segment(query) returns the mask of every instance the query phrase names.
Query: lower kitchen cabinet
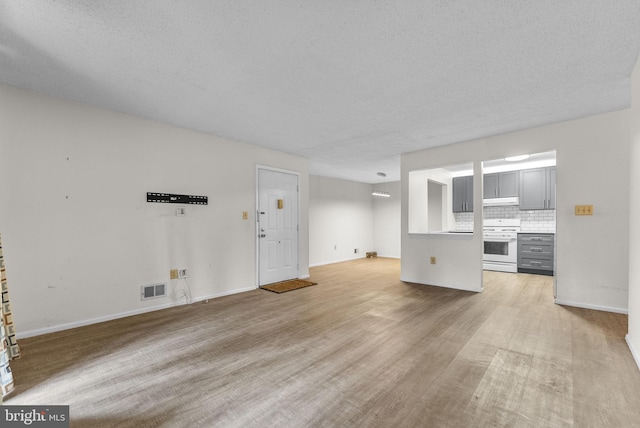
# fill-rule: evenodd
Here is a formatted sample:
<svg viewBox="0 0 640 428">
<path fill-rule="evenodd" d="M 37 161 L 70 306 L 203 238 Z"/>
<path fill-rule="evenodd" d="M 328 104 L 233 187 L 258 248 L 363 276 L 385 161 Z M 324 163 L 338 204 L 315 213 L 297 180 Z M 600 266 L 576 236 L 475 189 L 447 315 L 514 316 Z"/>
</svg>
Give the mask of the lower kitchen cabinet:
<svg viewBox="0 0 640 428">
<path fill-rule="evenodd" d="M 554 234 L 550 233 L 518 233 L 518 259 L 517 268 L 519 273 L 527 273 L 549 275 L 553 275 L 554 271 Z"/>
</svg>

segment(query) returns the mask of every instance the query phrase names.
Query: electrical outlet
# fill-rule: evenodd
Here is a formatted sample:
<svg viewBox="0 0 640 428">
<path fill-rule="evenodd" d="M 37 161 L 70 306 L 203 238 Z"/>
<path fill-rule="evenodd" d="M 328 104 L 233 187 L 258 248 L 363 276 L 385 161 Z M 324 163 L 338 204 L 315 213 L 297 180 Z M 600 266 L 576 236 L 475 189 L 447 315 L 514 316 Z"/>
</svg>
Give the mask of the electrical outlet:
<svg viewBox="0 0 640 428">
<path fill-rule="evenodd" d="M 354 254 L 358 254 L 359 253 L 359 249 L 357 248 L 354 249 Z"/>
<path fill-rule="evenodd" d="M 575 215 L 579 216 L 588 215 L 593 215 L 593 205 L 575 205 Z"/>
<path fill-rule="evenodd" d="M 178 277 L 178 269 L 171 269 L 170 272 L 170 279 L 177 279 Z"/>
<path fill-rule="evenodd" d="M 431 264 L 435 265 L 437 261 L 436 257 L 435 256 L 431 256 L 430 259 L 430 264 Z"/>
<path fill-rule="evenodd" d="M 182 269 L 178 269 L 178 278 L 184 278 L 188 277 L 188 272 L 187 268 L 180 268 Z"/>
</svg>

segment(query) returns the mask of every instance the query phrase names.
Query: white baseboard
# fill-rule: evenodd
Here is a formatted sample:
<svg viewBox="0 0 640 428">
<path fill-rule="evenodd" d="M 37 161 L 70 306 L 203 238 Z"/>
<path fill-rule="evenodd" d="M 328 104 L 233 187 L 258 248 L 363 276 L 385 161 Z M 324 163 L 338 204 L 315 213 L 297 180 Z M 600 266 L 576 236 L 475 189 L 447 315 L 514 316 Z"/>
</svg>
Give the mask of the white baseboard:
<svg viewBox="0 0 640 428">
<path fill-rule="evenodd" d="M 160 305 L 152 306 L 114 314 L 104 316 L 95 318 L 66 323 L 48 327 L 21 332 L 16 335 L 17 339 L 27 338 L 70 329 L 103 322 L 126 317 L 165 309 L 176 306 L 188 304 L 182 300 L 177 302 L 171 302 Z M 222 292 L 204 296 L 200 296 L 191 300 L 191 304 L 201 301 L 254 290 L 257 289 L 254 287 Z"/>
<path fill-rule="evenodd" d="M 366 257 L 364 256 L 360 256 L 358 257 L 345 259 L 322 262 L 308 265 L 310 266 L 308 267 L 315 267 L 333 264 L 362 259 Z"/>
<path fill-rule="evenodd" d="M 478 289 L 471 289 L 467 287 L 454 284 L 441 284 L 435 283 L 429 282 L 431 283 L 426 283 L 421 280 L 406 278 L 401 276 L 400 281 L 406 283 L 424 285 L 423 286 L 444 288 L 457 290 L 477 293 L 482 292 L 482 286 Z"/>
<path fill-rule="evenodd" d="M 331 261 L 318 263 L 309 265 L 309 267 L 315 267 L 345 262 L 366 258 L 366 256 L 362 257 L 359 257 L 346 259 Z M 394 256 L 388 256 L 379 254 L 378 253 L 377 258 L 384 258 L 401 259 L 400 257 Z"/>
<path fill-rule="evenodd" d="M 640 355 L 631 341 L 629 334 L 625 335 L 625 340 L 638 367 L 640 370 Z"/>
<path fill-rule="evenodd" d="M 585 309 L 589 309 L 608 312 L 624 314 L 629 314 L 627 309 L 611 307 L 574 302 L 555 299 L 555 303 L 559 305 L 576 307 Z"/>
</svg>

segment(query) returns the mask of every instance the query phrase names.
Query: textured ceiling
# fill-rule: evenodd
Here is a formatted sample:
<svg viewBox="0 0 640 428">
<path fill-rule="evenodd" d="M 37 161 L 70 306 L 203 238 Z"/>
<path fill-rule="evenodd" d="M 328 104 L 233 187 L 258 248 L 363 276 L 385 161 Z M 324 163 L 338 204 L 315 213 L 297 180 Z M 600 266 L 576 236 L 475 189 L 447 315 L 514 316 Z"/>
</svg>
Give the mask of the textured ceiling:
<svg viewBox="0 0 640 428">
<path fill-rule="evenodd" d="M 365 182 L 379 182 L 378 171 L 387 172 L 387 181 L 399 179 L 399 154 L 436 146 L 628 107 L 630 103 L 630 75 L 640 49 L 640 0 L 517 0 L 501 2 L 493 0 L 330 1 L 176 0 L 133 1 L 1 0 L 0 5 L 0 82 L 308 157 L 311 173 Z"/>
</svg>

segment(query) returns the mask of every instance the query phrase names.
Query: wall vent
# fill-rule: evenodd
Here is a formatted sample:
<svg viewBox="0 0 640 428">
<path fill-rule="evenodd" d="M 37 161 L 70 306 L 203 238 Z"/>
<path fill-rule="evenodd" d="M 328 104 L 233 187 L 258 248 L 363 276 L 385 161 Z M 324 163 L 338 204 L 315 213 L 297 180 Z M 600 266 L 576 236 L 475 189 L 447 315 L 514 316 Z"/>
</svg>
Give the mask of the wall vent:
<svg viewBox="0 0 640 428">
<path fill-rule="evenodd" d="M 146 300 L 161 297 L 166 297 L 166 284 L 162 283 L 157 284 L 147 285 L 141 287 L 141 300 Z"/>
</svg>

